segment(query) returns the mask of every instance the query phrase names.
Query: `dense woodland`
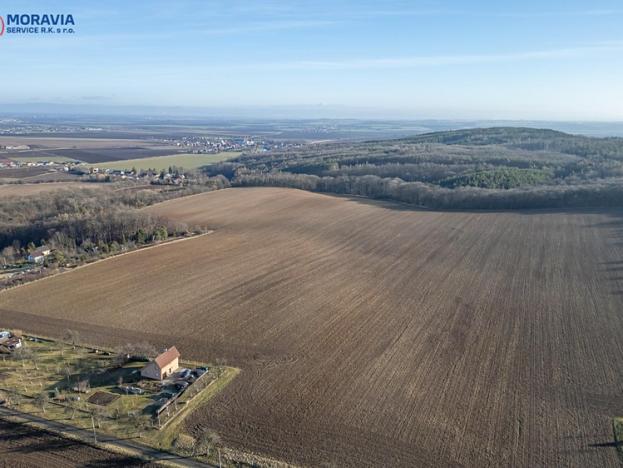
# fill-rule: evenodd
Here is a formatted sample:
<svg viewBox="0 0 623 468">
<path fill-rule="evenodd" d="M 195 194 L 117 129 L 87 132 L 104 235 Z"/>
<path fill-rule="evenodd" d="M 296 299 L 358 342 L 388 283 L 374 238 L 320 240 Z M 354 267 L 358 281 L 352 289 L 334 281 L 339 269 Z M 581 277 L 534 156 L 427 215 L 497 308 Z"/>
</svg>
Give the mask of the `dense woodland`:
<svg viewBox="0 0 623 468">
<path fill-rule="evenodd" d="M 163 218 L 153 216 L 139 209 L 164 200 L 221 188 L 229 185 L 225 178 L 211 178 L 203 184 L 189 186 L 175 190 L 148 189 L 134 190 L 123 188 L 117 190 L 87 189 L 68 189 L 52 192 L 44 197 L 38 195 L 0 199 L 0 264 L 10 264 L 21 260 L 38 246 L 45 245 L 53 249 L 53 255 L 46 261 L 57 265 L 74 264 L 94 258 L 129 250 L 138 246 L 180 235 L 201 231 L 204 227 L 173 223 Z"/>
<path fill-rule="evenodd" d="M 206 167 L 208 175 L 222 174 L 239 186 L 255 186 L 262 185 L 291 187 L 309 190 L 396 200 L 430 208 L 459 209 L 501 209 L 602 206 L 623 206 L 623 138 L 594 138 L 572 135 L 554 131 L 522 128 L 490 128 L 434 133 L 401 140 L 310 145 L 296 150 L 258 154 L 245 154 L 229 162 Z"/>
</svg>

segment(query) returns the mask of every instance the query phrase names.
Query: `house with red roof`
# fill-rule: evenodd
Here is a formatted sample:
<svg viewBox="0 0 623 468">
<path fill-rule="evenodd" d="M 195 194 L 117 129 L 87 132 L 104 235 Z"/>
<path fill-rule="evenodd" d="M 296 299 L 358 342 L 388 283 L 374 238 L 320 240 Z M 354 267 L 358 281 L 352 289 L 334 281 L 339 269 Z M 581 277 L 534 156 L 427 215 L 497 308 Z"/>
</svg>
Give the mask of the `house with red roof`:
<svg viewBox="0 0 623 468">
<path fill-rule="evenodd" d="M 161 380 L 165 379 L 175 372 L 179 367 L 179 362 L 180 354 L 174 345 L 173 347 L 167 349 L 153 360 L 146 364 L 141 371 L 141 377 L 157 380 Z"/>
</svg>

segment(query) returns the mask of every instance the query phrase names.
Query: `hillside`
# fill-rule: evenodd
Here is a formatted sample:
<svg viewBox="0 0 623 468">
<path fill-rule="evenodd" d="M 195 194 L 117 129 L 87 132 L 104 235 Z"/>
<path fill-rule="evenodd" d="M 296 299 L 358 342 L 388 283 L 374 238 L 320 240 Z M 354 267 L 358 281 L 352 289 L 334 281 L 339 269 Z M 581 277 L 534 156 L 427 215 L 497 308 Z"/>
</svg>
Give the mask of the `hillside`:
<svg viewBox="0 0 623 468">
<path fill-rule="evenodd" d="M 308 145 L 292 150 L 245 154 L 229 163 L 207 166 L 206 171 L 212 175 L 223 174 L 239 186 L 280 186 L 325 192 L 394 200 L 431 208 L 456 209 L 502 209 L 623 206 L 623 138 L 591 138 L 554 131 L 523 128 L 489 128 L 433 133 L 406 139 L 357 143 L 339 143 Z"/>
<path fill-rule="evenodd" d="M 66 328 L 78 330 L 84 339 L 109 346 L 134 341 L 149 341 L 159 346 L 177 345 L 184 356 L 205 360 L 223 358 L 243 371 L 223 393 L 194 415 L 185 430 L 196 435 L 215 428 L 227 444 L 305 465 L 370 466 L 620 466 L 615 448 L 601 446 L 612 440 L 611 418 L 621 413 L 623 279 L 622 211 L 498 213 L 413 211 L 387 203 L 275 188 L 225 189 L 150 206 L 148 212 L 179 222 L 205 225 L 216 231 L 210 235 L 115 258 L 0 294 L 3 324 L 59 337 Z"/>
</svg>

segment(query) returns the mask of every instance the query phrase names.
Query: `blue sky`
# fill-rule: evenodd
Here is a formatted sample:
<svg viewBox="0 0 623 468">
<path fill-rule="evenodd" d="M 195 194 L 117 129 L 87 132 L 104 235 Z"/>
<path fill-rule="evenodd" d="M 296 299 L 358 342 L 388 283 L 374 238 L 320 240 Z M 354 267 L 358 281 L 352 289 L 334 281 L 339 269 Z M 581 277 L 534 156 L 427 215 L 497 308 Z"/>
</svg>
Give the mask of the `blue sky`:
<svg viewBox="0 0 623 468">
<path fill-rule="evenodd" d="M 1 37 L 0 105 L 40 102 L 92 106 L 171 106 L 230 109 L 276 108 L 327 109 L 337 117 L 357 115 L 363 117 L 600 120 L 623 120 L 623 3 L 619 1 L 376 1 L 148 1 L 19 1 L 1 3 L 0 16 L 17 13 L 70 13 L 75 17 L 77 33 L 72 36 L 35 36 L 6 34 Z"/>
</svg>

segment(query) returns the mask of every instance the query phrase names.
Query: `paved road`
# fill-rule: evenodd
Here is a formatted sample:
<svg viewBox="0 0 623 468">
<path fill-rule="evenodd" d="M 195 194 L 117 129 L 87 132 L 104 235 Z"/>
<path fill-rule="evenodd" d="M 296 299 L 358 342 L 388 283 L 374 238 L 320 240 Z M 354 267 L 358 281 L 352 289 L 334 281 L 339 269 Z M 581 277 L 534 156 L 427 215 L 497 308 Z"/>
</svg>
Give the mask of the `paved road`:
<svg viewBox="0 0 623 468">
<path fill-rule="evenodd" d="M 154 461 L 165 461 L 185 467 L 198 467 L 203 468 L 213 466 L 192 459 L 182 458 L 176 455 L 167 452 L 163 452 L 134 441 L 119 439 L 112 436 L 104 435 L 97 433 L 97 441 L 115 446 L 121 449 L 134 451 L 140 453 L 147 458 Z M 0 406 L 0 417 L 7 416 L 20 418 L 35 423 L 45 428 L 54 433 L 71 433 L 77 436 L 81 440 L 88 443 L 93 441 L 93 432 L 73 426 L 57 421 L 50 420 L 31 414 Z"/>
</svg>

